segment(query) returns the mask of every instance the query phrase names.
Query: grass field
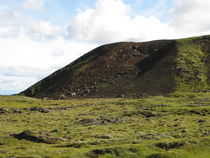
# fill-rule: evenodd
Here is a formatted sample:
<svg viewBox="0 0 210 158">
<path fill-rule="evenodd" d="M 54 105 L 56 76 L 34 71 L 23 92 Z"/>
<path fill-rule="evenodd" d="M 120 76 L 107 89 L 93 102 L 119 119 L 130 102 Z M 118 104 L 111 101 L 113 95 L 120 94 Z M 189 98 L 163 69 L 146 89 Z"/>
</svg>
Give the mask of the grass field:
<svg viewBox="0 0 210 158">
<path fill-rule="evenodd" d="M 210 93 L 174 93 L 166 96 L 159 96 L 134 99 L 83 99 L 61 100 L 42 100 L 19 96 L 0 96 L 0 157 L 5 158 L 60 158 L 95 158 L 99 157 L 106 158 L 113 158 L 117 157 L 124 158 L 210 158 Z"/>
</svg>

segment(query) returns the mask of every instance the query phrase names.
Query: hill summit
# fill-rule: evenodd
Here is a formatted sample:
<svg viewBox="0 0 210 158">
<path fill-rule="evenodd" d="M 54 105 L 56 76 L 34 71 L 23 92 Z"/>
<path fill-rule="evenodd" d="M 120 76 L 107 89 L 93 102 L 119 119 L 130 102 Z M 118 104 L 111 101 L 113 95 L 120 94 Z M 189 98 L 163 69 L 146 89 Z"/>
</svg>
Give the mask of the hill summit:
<svg viewBox="0 0 210 158">
<path fill-rule="evenodd" d="M 113 97 L 137 97 L 145 95 L 160 95 L 178 91 L 196 92 L 209 90 L 210 80 L 210 36 L 197 37 L 174 40 L 160 40 L 140 43 L 128 42 L 115 43 L 101 46 L 89 52 L 63 68 L 57 71 L 20 93 L 20 94 L 32 97 L 56 99 L 82 98 Z"/>
</svg>

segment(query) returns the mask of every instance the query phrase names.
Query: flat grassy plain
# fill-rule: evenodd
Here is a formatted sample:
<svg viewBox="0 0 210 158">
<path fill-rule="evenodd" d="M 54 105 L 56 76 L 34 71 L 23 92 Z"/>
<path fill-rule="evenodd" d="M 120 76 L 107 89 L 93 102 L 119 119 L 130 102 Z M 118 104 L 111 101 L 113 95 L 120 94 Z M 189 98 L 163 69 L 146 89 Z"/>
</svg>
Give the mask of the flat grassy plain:
<svg viewBox="0 0 210 158">
<path fill-rule="evenodd" d="M 83 99 L 61 100 L 43 100 L 20 96 L 0 96 L 0 157 L 5 158 L 81 158 L 113 158 L 117 157 L 124 158 L 210 158 L 210 93 L 174 93 L 164 96 L 145 97 L 134 99 L 119 98 L 111 99 Z"/>
</svg>

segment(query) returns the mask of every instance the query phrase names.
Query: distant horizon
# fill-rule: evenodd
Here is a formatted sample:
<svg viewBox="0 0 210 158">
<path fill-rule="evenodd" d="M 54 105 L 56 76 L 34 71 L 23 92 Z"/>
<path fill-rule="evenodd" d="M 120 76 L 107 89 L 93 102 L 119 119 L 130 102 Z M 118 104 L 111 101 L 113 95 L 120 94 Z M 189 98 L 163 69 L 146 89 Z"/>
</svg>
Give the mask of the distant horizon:
<svg viewBox="0 0 210 158">
<path fill-rule="evenodd" d="M 148 1 L 138 0 L 79 0 L 75 1 L 61 0 L 11 0 L 9 1 L 0 1 L 0 41 L 1 45 L 0 52 L 0 95 L 13 94 L 20 92 L 57 70 L 63 67 L 93 49 L 101 45 L 115 42 L 126 41 L 141 42 L 164 39 L 175 39 L 206 35 L 210 35 L 210 16 L 209 12 L 210 4 L 209 0 L 152 0 Z"/>
</svg>

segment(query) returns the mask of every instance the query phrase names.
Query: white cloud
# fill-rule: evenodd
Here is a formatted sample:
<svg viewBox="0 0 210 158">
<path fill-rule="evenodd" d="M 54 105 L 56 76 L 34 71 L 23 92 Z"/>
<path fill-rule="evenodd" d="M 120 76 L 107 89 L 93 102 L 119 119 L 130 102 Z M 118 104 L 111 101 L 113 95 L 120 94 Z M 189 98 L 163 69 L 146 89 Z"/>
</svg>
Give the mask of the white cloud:
<svg viewBox="0 0 210 158">
<path fill-rule="evenodd" d="M 60 57 L 64 55 L 64 50 L 61 48 L 57 48 L 53 50 L 51 54 L 52 56 L 56 57 Z"/>
<path fill-rule="evenodd" d="M 50 71 L 51 73 L 50 69 L 44 69 L 37 67 L 21 66 L 10 66 L 0 65 L 0 71 L 2 75 L 9 76 L 24 77 L 24 76 L 27 77 L 25 76 L 35 77 L 37 78 L 47 75 Z"/>
<path fill-rule="evenodd" d="M 18 93 L 23 90 L 30 86 L 36 82 L 37 82 L 37 79 L 29 76 L 30 77 L 22 77 L 12 76 L 8 76 L 0 74 L 0 94 L 3 93 L 1 94 L 10 93 Z"/>
<path fill-rule="evenodd" d="M 19 35 L 20 31 L 20 24 L 21 26 L 19 16 L 20 15 L 19 12 L 15 11 L 9 11 L 8 8 L 5 7 L 4 6 L 2 10 L 0 7 L 0 38 L 2 38 L 15 37 Z"/>
<path fill-rule="evenodd" d="M 74 60 L 90 50 L 98 46 L 94 44 L 82 43 L 78 42 L 66 41 L 62 39 L 57 39 L 46 41 L 35 41 L 23 35 L 17 38 L 12 38 L 0 39 L 1 46 L 0 49 L 0 93 L 5 94 L 6 92 L 15 93 L 23 90 L 34 83 L 73 61 Z M 59 58 L 52 55 L 52 52 L 56 52 L 57 50 L 56 55 L 60 55 Z M 63 54 L 62 56 L 62 52 L 66 52 Z"/>
<path fill-rule="evenodd" d="M 0 8 L 0 26 L 6 26 L 4 27 L 10 26 L 10 27 L 14 25 L 15 24 L 19 24 L 19 18 L 18 18 L 20 15 L 21 14 L 17 11 L 10 11 L 7 7 L 3 7 L 3 9 Z"/>
<path fill-rule="evenodd" d="M 21 12 L 16 10 L 12 11 L 5 7 L 6 8 L 1 9 L 0 7 L 0 38 L 15 38 L 21 35 L 22 34 L 26 35 L 30 38 L 34 40 L 47 40 L 57 38 L 65 35 L 65 29 L 58 25 L 52 23 L 48 21 L 40 20 L 35 19 L 32 15 L 25 15 Z"/>
<path fill-rule="evenodd" d="M 34 20 L 29 23 L 28 22 L 28 26 L 26 29 L 25 27 L 25 31 L 28 35 L 30 37 L 33 39 L 40 40 L 48 38 L 49 39 L 56 38 L 62 35 L 64 35 L 65 30 L 61 28 L 61 26 L 51 24 L 50 22 L 46 21 L 38 21 Z"/>
<path fill-rule="evenodd" d="M 33 10 L 37 10 L 42 9 L 45 3 L 45 0 L 23 0 L 25 1 L 21 3 L 21 5 L 24 9 Z"/>
<path fill-rule="evenodd" d="M 171 25 L 173 25 L 181 36 L 186 35 L 191 36 L 210 33 L 210 14 L 209 10 L 210 6 L 210 1 L 208 0 L 174 0 L 174 9 L 173 7 L 170 11 L 171 19 Z"/>
<path fill-rule="evenodd" d="M 168 26 L 168 24 L 162 22 L 158 19 L 153 16 L 146 17 L 148 16 L 137 15 L 133 17 L 130 16 L 131 6 L 127 5 L 121 0 L 98 0 L 95 9 L 88 9 L 84 11 L 80 11 L 69 28 L 70 35 L 69 36 L 77 39 L 83 41 L 88 41 L 106 43 L 120 41 L 132 40 L 137 41 L 148 40 L 162 38 L 169 38 L 174 35 L 174 30 Z"/>
<path fill-rule="evenodd" d="M 9 27 L 0 27 L 0 37 L 3 38 L 10 38 L 17 37 L 19 34 L 20 33 L 18 29 L 13 28 Z"/>
<path fill-rule="evenodd" d="M 26 36 L 24 35 L 19 36 L 21 37 L 15 38 L 0 39 L 1 46 L 0 51 L 0 57 L 1 55 L 0 61 L 1 65 L 12 66 L 20 65 L 33 67 L 48 68 L 55 65 L 64 65 L 69 63 L 73 60 L 77 58 L 81 55 L 96 47 L 98 45 L 94 44 L 84 43 L 80 42 L 66 41 L 63 39 L 57 39 L 45 41 L 41 41 L 32 40 Z M 51 53 L 57 49 L 61 49 L 65 52 L 66 52 L 62 57 L 58 58 L 54 58 Z"/>
<path fill-rule="evenodd" d="M 10 66 L 0 65 L 0 94 L 11 93 L 18 93 L 21 91 L 22 91 L 38 81 L 44 77 L 48 76 L 51 73 L 57 70 L 57 68 L 56 67 L 44 68 L 35 67 L 23 66 Z"/>
</svg>

